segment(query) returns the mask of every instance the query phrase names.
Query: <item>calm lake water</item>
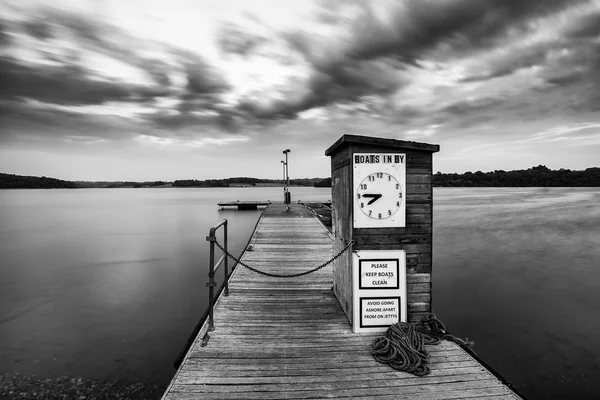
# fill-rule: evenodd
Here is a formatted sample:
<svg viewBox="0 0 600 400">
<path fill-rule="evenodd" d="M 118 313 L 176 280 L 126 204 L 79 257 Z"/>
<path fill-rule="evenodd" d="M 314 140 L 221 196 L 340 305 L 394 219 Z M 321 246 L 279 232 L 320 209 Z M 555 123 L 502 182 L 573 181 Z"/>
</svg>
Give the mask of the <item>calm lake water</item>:
<svg viewBox="0 0 600 400">
<path fill-rule="evenodd" d="M 282 200 L 282 188 L 237 188 L 193 189 L 143 189 L 0 190 L 0 373 L 36 374 L 50 377 L 63 375 L 166 385 L 175 371 L 171 365 L 206 306 L 208 245 L 205 239 L 209 228 L 224 218 L 229 219 L 230 245 L 238 254 L 246 244 L 261 211 L 219 211 L 216 203 L 221 200 Z M 600 318 L 600 188 L 434 188 L 434 222 L 433 309 L 451 332 L 474 341 L 477 354 L 529 398 L 600 398 Z M 292 188 L 292 200 L 330 200 L 329 188 Z"/>
</svg>

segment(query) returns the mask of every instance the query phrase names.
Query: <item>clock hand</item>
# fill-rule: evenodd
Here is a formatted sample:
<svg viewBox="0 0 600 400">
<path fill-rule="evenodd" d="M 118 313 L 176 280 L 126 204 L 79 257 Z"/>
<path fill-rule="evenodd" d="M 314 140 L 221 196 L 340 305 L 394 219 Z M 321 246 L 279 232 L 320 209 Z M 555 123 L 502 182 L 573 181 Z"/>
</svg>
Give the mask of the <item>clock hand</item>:
<svg viewBox="0 0 600 400">
<path fill-rule="evenodd" d="M 371 198 L 373 198 L 366 204 L 368 205 L 372 204 L 374 202 L 383 196 L 381 195 L 383 194 L 363 194 L 362 197 Z"/>
</svg>

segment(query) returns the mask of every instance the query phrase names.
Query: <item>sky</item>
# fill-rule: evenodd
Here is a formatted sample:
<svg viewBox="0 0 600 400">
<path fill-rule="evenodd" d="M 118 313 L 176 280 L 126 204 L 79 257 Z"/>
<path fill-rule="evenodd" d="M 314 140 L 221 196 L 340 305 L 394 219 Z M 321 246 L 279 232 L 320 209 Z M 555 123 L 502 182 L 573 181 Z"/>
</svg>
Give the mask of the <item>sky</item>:
<svg viewBox="0 0 600 400">
<path fill-rule="evenodd" d="M 1 0 L 0 5 L 0 172 L 75 180 L 153 180 L 206 179 L 245 176 L 275 179 L 282 177 L 283 149 L 289 149 L 289 178 L 328 177 L 331 163 L 324 151 L 345 133 L 439 144 L 442 150 L 434 155 L 434 172 L 455 172 L 524 169 L 543 164 L 553 169 L 583 169 L 600 165 L 600 0 L 292 0 L 63 0 L 43 1 Z"/>
</svg>

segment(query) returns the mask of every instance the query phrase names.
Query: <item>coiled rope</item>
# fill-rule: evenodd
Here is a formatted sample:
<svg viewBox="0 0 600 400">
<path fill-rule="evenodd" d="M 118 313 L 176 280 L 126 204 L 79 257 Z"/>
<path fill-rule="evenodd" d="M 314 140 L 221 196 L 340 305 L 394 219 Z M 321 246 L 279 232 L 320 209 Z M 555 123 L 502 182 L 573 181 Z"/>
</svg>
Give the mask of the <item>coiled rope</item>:
<svg viewBox="0 0 600 400">
<path fill-rule="evenodd" d="M 411 373 L 417 376 L 424 376 L 430 373 L 428 352 L 424 349 L 424 345 L 438 345 L 442 339 L 452 341 L 462 346 L 470 347 L 471 344 L 446 332 L 445 327 L 441 321 L 436 318 L 435 314 L 431 313 L 416 323 L 399 322 L 392 325 L 387 329 L 385 336 L 377 337 L 374 341 L 372 347 L 372 355 L 377 362 L 388 365 L 394 369 Z"/>
</svg>

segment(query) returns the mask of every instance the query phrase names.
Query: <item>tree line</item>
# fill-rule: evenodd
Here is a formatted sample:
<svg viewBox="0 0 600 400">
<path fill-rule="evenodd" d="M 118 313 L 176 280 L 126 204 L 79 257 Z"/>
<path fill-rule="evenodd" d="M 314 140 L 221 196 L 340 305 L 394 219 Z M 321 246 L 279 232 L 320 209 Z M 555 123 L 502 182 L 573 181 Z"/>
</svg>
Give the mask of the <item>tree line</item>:
<svg viewBox="0 0 600 400">
<path fill-rule="evenodd" d="M 260 186 L 264 185 L 273 186 L 279 186 L 283 185 L 283 180 L 279 179 L 264 179 L 244 177 L 236 177 L 232 178 L 220 179 L 198 180 L 194 179 L 186 180 L 177 180 L 173 182 L 173 187 L 226 187 L 243 185 L 244 186 Z M 290 179 L 290 185 L 295 186 L 315 186 L 322 185 L 324 181 L 330 180 L 327 186 L 331 186 L 331 182 L 330 178 L 303 178 L 301 179 Z"/>
<path fill-rule="evenodd" d="M 432 181 L 434 186 L 453 187 L 600 187 L 600 168 L 596 167 L 579 170 L 572 170 L 566 169 L 552 170 L 543 165 L 523 170 L 515 170 L 511 171 L 497 170 L 486 172 L 445 173 L 439 172 L 433 174 Z M 283 180 L 240 177 L 202 180 L 190 179 L 171 182 L 163 181 L 146 181 L 142 182 L 128 181 L 67 181 L 43 176 L 39 177 L 0 173 L 0 189 L 51 188 L 131 188 L 154 187 L 220 187 L 243 186 L 279 186 L 283 185 Z M 297 186 L 331 187 L 331 178 L 304 178 L 290 180 L 290 185 Z"/>
<path fill-rule="evenodd" d="M 40 177 L 28 176 L 23 176 L 11 174 L 0 173 L 0 189 L 44 189 L 55 188 L 60 189 L 67 188 L 72 189 L 77 188 L 76 184 L 73 182 L 61 180 L 44 176 Z"/>
<path fill-rule="evenodd" d="M 543 165 L 540 165 L 526 170 L 514 170 L 510 171 L 498 170 L 487 172 L 478 171 L 474 173 L 469 171 L 462 174 L 452 173 L 444 173 L 438 172 L 433 175 L 433 185 L 447 187 L 600 187 L 600 168 L 596 167 L 583 170 L 572 170 L 566 169 L 552 170 Z"/>
</svg>

